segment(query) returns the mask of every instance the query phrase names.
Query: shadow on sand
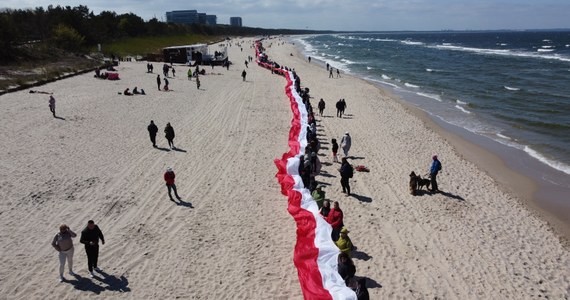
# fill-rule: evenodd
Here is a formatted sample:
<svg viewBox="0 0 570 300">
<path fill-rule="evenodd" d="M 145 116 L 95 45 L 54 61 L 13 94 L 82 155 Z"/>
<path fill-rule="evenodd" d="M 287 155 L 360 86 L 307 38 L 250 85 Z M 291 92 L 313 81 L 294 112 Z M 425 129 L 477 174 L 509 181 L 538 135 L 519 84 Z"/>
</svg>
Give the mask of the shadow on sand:
<svg viewBox="0 0 570 300">
<path fill-rule="evenodd" d="M 194 208 L 191 202 L 186 202 L 182 200 L 177 200 L 180 202 L 174 202 L 179 206 L 181 206 L 190 208 Z"/>
<path fill-rule="evenodd" d="M 350 196 L 355 198 L 359 201 L 368 203 L 372 202 L 372 198 L 365 196 L 360 195 L 352 193 L 351 194 Z"/>
</svg>

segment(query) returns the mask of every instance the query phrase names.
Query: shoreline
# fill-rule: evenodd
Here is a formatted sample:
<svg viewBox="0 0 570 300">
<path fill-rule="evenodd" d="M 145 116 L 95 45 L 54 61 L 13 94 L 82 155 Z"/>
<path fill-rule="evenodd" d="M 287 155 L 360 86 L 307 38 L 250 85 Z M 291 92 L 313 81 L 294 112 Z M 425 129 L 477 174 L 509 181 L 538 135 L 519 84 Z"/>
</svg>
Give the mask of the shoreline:
<svg viewBox="0 0 570 300">
<path fill-rule="evenodd" d="M 509 147 L 486 137 L 475 134 L 465 129 L 438 119 L 428 112 L 390 91 L 380 84 L 372 82 L 353 73 L 344 73 L 343 76 L 349 76 L 379 89 L 381 93 L 404 107 L 407 112 L 421 120 L 427 128 L 432 130 L 446 140 L 456 150 L 457 154 L 476 165 L 479 169 L 489 175 L 500 189 L 517 198 L 532 213 L 538 216 L 548 224 L 558 236 L 561 242 L 566 248 L 570 247 L 570 208 L 568 204 L 556 204 L 555 196 L 563 197 L 564 191 L 555 193 L 548 190 L 548 183 L 532 177 L 515 165 L 515 161 L 523 160 L 546 174 L 562 173 L 535 159 L 523 151 Z M 304 58 L 308 56 L 304 51 L 304 45 L 289 39 L 295 48 L 297 56 Z M 313 57 L 311 63 L 304 61 L 307 65 L 316 64 L 321 68 L 325 69 L 326 62 Z"/>
</svg>

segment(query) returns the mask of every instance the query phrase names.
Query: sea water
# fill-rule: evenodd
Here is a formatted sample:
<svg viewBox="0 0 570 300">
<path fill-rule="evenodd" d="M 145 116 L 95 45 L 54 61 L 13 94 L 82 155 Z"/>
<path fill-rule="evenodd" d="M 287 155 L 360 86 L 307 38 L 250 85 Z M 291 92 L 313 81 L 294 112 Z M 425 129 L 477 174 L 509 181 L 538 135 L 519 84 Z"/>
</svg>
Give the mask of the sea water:
<svg viewBox="0 0 570 300">
<path fill-rule="evenodd" d="M 570 175 L 570 31 L 495 31 L 489 32 L 399 32 L 356 34 L 331 34 L 300 37 L 295 40 L 303 45 L 307 55 L 328 63 L 333 67 L 382 85 L 439 119 L 525 152 L 550 168 Z"/>
</svg>

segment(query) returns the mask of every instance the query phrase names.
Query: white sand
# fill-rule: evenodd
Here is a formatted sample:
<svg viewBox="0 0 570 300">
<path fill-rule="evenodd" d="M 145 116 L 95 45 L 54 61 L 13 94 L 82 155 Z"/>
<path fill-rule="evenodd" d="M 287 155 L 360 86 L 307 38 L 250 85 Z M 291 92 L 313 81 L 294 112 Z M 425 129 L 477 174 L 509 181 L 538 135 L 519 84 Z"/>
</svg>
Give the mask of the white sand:
<svg viewBox="0 0 570 300">
<path fill-rule="evenodd" d="M 90 73 L 33 89 L 56 92 L 58 114 L 67 120 L 52 119 L 47 106 L 47 95 L 29 94 L 25 91 L 0 96 L 1 115 L 0 222 L 0 298 L 85 298 L 99 294 L 107 298 L 157 299 L 301 299 L 301 293 L 292 259 L 296 228 L 286 209 L 286 198 L 280 194 L 272 161 L 286 151 L 291 112 L 284 92 L 285 80 L 257 66 L 250 66 L 246 84 L 240 78 L 244 60 L 254 52 L 246 45 L 243 52 L 231 47 L 230 57 L 235 64 L 227 71 L 216 66 L 216 75 L 201 76 L 202 92 L 186 79 L 186 67 L 177 67 L 177 78 L 170 80 L 173 92 L 157 92 L 154 75 L 145 73 L 147 63 L 123 63 L 119 68 L 122 80 L 115 82 L 95 80 Z M 333 177 L 317 177 L 327 184 L 327 198 L 340 201 L 351 238 L 361 253 L 356 255 L 357 275 L 369 277 L 371 299 L 526 299 L 531 298 L 568 299 L 570 294 L 570 257 L 545 222 L 536 217 L 473 164 L 463 159 L 446 141 L 377 88 L 355 78 L 328 79 L 327 71 L 288 55 L 296 50 L 291 45 L 269 48 L 268 55 L 284 65 L 295 67 L 304 85 L 310 87 L 314 106 L 321 97 L 327 101 L 326 116 L 335 116 L 334 101 L 346 97 L 350 119 L 318 118 L 324 143 L 349 131 L 353 137 L 351 155 L 362 158 L 351 162 L 368 166 L 372 173 L 357 173 L 351 183 L 356 198 L 341 195 L 337 165 L 323 167 Z M 87 278 L 85 253 L 76 238 L 75 270 L 83 278 L 74 284 L 57 282 L 57 254 L 49 245 L 60 223 L 66 223 L 79 234 L 88 219 L 95 219 L 105 234 L 107 243 L 101 247 L 100 267 L 111 276 L 102 281 Z M 444 168 L 438 180 L 441 189 L 466 200 L 462 201 L 443 195 L 409 196 L 407 175 L 413 170 L 425 175 L 433 152 L 438 152 Z M 165 123 L 170 121 L 176 132 L 175 144 L 188 152 L 168 152 L 152 149 L 145 127 L 152 118 L 159 127 L 159 147 L 167 145 L 162 133 Z M 192 202 L 194 209 L 170 203 L 162 177 L 165 167 L 172 166 L 177 174 L 177 186 L 183 200 Z M 149 95 L 128 97 L 116 93 L 134 85 L 144 89 Z M 323 162 L 330 161 L 330 150 L 324 150 Z M 161 65 L 155 63 L 155 71 L 161 71 Z"/>
<path fill-rule="evenodd" d="M 230 55 L 237 64 L 228 71 L 217 66 L 213 71 L 222 75 L 201 76 L 202 90 L 198 91 L 194 82 L 186 79 L 187 67 L 176 67 L 177 77 L 170 80 L 172 92 L 157 92 L 154 74 L 146 74 L 146 62 L 122 64 L 118 67 L 122 80 L 115 82 L 94 79 L 91 73 L 33 89 L 55 92 L 58 114 L 67 120 L 58 120 L 51 117 L 47 104 L 48 96 L 24 91 L 1 96 L 0 141 L 1 146 L 0 191 L 1 206 L 0 233 L 0 298 L 85 298 L 100 293 L 103 297 L 142 299 L 299 299 L 301 294 L 292 258 L 295 228 L 275 179 L 274 159 L 286 149 L 291 115 L 283 90 L 284 80 L 256 67 L 248 68 L 248 82 L 243 82 L 240 76 L 249 48 L 243 52 L 232 46 Z M 49 245 L 60 223 L 67 223 L 78 235 L 89 219 L 94 219 L 105 235 L 107 243 L 100 248 L 100 267 L 111 276 L 104 282 L 87 278 L 86 256 L 79 238 L 75 239 L 75 271 L 83 277 L 78 284 L 58 283 L 57 252 Z M 153 149 L 146 128 L 152 118 L 159 127 L 158 146 L 166 147 L 163 130 L 170 121 L 176 132 L 175 145 L 188 152 L 167 152 Z M 167 166 L 173 167 L 177 175 L 177 188 L 184 201 L 192 202 L 194 208 L 178 206 L 169 201 L 162 176 Z M 116 93 L 135 86 L 145 89 L 148 95 L 127 97 Z M 162 64 L 154 63 L 155 71 L 161 71 Z M 131 290 L 122 293 L 122 286 Z"/>
</svg>

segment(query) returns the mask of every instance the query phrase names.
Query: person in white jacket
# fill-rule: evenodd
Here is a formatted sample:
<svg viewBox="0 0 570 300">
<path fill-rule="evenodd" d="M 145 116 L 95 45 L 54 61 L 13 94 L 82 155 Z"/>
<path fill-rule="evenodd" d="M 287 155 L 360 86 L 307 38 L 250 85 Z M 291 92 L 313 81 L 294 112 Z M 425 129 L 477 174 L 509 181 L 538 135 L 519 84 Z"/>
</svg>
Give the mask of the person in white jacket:
<svg viewBox="0 0 570 300">
<path fill-rule="evenodd" d="M 351 137 L 348 132 L 346 132 L 341 141 L 341 147 L 343 151 L 345 157 L 348 157 L 348 154 L 351 147 Z"/>
</svg>

